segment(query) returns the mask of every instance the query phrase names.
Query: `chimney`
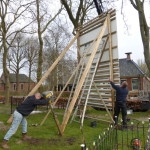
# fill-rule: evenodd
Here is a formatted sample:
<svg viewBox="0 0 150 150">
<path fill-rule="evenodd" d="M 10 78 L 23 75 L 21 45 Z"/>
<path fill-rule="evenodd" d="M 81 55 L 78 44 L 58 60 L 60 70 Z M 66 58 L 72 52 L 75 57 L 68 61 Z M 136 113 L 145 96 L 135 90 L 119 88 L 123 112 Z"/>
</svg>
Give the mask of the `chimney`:
<svg viewBox="0 0 150 150">
<path fill-rule="evenodd" d="M 132 54 L 132 52 L 129 52 L 124 54 L 128 55 L 127 56 L 127 60 L 131 60 L 130 54 Z"/>
</svg>

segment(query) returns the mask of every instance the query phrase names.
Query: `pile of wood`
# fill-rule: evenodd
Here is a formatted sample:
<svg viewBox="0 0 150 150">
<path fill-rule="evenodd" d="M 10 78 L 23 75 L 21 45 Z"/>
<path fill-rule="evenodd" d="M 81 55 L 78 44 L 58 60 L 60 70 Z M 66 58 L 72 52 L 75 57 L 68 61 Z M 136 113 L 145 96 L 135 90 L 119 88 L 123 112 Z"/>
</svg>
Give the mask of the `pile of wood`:
<svg viewBox="0 0 150 150">
<path fill-rule="evenodd" d="M 133 100 L 129 99 L 131 100 L 127 100 L 127 107 L 128 109 L 132 109 L 134 111 L 146 111 L 150 109 L 150 102 L 148 101 L 144 101 L 140 99 L 135 99 Z"/>
</svg>

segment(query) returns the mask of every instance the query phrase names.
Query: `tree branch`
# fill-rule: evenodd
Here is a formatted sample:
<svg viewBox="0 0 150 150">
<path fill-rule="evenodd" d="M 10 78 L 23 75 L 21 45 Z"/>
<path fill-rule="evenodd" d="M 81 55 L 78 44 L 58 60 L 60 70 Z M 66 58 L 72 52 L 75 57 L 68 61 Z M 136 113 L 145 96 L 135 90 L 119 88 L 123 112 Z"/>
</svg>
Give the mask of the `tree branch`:
<svg viewBox="0 0 150 150">
<path fill-rule="evenodd" d="M 136 4 L 135 4 L 133 0 L 130 0 L 131 3 L 136 10 L 138 10 L 138 8 Z"/>
<path fill-rule="evenodd" d="M 57 15 L 56 13 L 55 15 L 52 19 L 48 21 L 44 28 L 41 32 L 42 33 L 46 30 L 49 24 L 61 13 L 62 9 L 61 7 L 58 12 L 57 11 Z"/>
<path fill-rule="evenodd" d="M 64 6 L 69 16 L 69 17 L 73 24 L 76 29 L 77 26 L 76 21 L 72 13 L 71 8 L 69 8 L 69 5 L 68 5 L 66 0 L 61 0 L 61 2 Z"/>
</svg>

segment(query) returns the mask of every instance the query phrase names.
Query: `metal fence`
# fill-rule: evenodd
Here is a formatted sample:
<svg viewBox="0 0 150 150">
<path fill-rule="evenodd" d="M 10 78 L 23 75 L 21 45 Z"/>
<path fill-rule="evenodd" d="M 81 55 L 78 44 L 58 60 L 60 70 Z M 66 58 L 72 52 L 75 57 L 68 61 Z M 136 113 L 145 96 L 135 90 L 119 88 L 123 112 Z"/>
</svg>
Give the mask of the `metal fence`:
<svg viewBox="0 0 150 150">
<path fill-rule="evenodd" d="M 128 127 L 124 127 L 120 125 L 115 126 L 111 125 L 106 129 L 99 135 L 94 139 L 92 143 L 84 144 L 81 145 L 81 149 L 84 150 L 150 150 L 150 120 L 149 118 L 149 123 L 145 123 L 144 121 L 140 122 L 135 120 L 133 120 L 126 126 Z"/>
</svg>

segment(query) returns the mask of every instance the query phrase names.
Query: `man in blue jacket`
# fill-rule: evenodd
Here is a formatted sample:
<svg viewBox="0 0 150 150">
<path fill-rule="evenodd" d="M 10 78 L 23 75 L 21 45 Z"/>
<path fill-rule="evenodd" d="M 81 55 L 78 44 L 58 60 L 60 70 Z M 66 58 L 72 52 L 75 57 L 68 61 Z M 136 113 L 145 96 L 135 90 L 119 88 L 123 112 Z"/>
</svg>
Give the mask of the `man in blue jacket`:
<svg viewBox="0 0 150 150">
<path fill-rule="evenodd" d="M 4 137 L 3 141 L 2 142 L 2 148 L 7 149 L 11 148 L 7 145 L 8 140 L 10 139 L 13 134 L 15 134 L 20 124 L 22 125 L 22 132 L 23 140 L 31 139 L 31 137 L 27 136 L 27 123 L 26 116 L 28 116 L 34 109 L 37 105 L 44 105 L 48 103 L 50 99 L 51 98 L 45 99 L 42 98 L 40 93 L 36 93 L 35 95 L 27 97 L 27 98 L 22 104 L 17 107 L 13 114 L 13 120 L 12 124 L 10 128 Z"/>
<path fill-rule="evenodd" d="M 121 86 L 118 86 L 113 83 L 111 79 L 110 78 L 110 83 L 112 87 L 116 90 L 116 99 L 114 111 L 114 116 L 115 126 L 118 122 L 118 119 L 120 111 L 121 109 L 122 113 L 123 126 L 126 127 L 127 123 L 126 119 L 127 113 L 126 102 L 127 98 L 126 100 L 128 94 L 127 83 L 126 81 L 122 82 Z"/>
</svg>

